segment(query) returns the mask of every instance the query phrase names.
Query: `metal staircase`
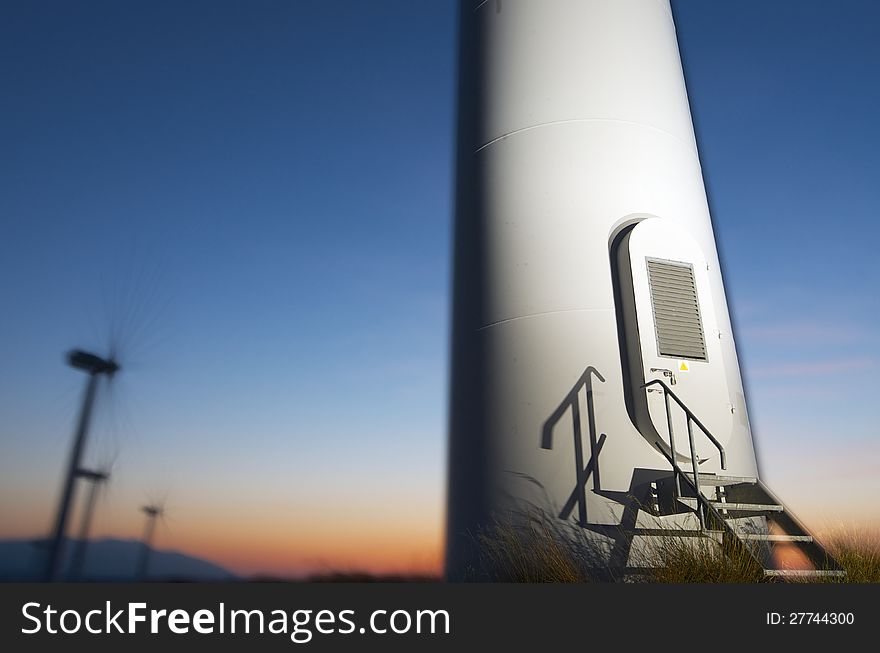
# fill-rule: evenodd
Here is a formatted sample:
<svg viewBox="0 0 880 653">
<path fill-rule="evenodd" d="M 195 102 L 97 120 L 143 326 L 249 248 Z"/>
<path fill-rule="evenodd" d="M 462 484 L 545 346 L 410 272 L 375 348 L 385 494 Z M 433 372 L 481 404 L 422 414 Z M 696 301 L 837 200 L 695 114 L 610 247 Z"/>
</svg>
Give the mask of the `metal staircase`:
<svg viewBox="0 0 880 653">
<path fill-rule="evenodd" d="M 698 428 L 721 453 L 721 469 L 727 469 L 724 449 L 687 407 L 662 380 L 653 380 L 643 387 L 658 385 L 664 394 L 671 454 L 663 452 L 673 468 L 669 486 L 659 493 L 665 498 L 657 503 L 660 514 L 673 514 L 688 510 L 695 513 L 699 521 L 699 530 L 692 535 L 708 537 L 743 547 L 763 569 L 766 576 L 785 578 L 812 578 L 844 576 L 845 572 L 840 565 L 820 543 L 816 541 L 804 526 L 758 478 L 713 474 L 700 471 L 694 443 L 694 425 Z M 692 470 L 682 470 L 675 458 L 675 440 L 670 399 L 681 409 L 686 417 L 692 464 Z"/>
<path fill-rule="evenodd" d="M 721 536 L 735 538 L 763 568 L 765 575 L 776 577 L 814 577 L 842 576 L 846 574 L 837 562 L 813 537 L 808 531 L 757 478 L 700 474 L 699 481 L 700 492 L 710 509 L 706 521 L 705 529 L 717 528 Z M 694 512 L 700 503 L 694 495 L 693 476 L 685 473 L 686 482 L 676 502 Z"/>
</svg>

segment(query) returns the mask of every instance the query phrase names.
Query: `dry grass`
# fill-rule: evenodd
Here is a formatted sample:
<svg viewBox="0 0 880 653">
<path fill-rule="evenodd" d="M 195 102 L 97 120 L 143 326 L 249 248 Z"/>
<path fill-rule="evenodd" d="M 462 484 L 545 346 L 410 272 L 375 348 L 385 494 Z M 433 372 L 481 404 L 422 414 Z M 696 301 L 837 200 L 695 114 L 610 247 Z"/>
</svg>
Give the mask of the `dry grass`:
<svg viewBox="0 0 880 653">
<path fill-rule="evenodd" d="M 762 568 L 740 543 L 726 541 L 722 544 L 707 538 L 679 537 L 660 537 L 647 551 L 649 564 L 651 568 L 647 575 L 651 581 L 663 583 L 761 583 L 769 581 Z"/>
<path fill-rule="evenodd" d="M 599 552 L 597 545 L 589 541 L 581 529 L 576 529 L 565 522 L 547 517 L 539 513 L 531 513 L 523 517 L 510 516 L 504 521 L 498 521 L 476 538 L 482 555 L 482 578 L 497 582 L 548 583 L 578 583 L 589 582 L 597 579 Z"/>
<path fill-rule="evenodd" d="M 539 513 L 532 513 L 526 516 L 498 522 L 477 537 L 483 559 L 481 579 L 504 582 L 541 583 L 577 583 L 623 579 L 621 572 L 614 573 L 607 566 L 607 548 L 574 525 Z M 663 583 L 749 583 L 786 582 L 765 576 L 762 568 L 741 544 L 735 541 L 718 542 L 705 538 L 671 536 L 654 538 L 640 553 L 642 574 L 627 579 Z M 793 582 L 880 583 L 880 539 L 868 533 L 848 530 L 826 538 L 827 548 L 847 572 L 847 576 L 818 579 L 798 579 Z"/>
<path fill-rule="evenodd" d="M 862 530 L 848 528 L 839 531 L 825 538 L 824 542 L 827 548 L 847 573 L 845 577 L 827 579 L 829 582 L 858 583 L 880 583 L 880 538 L 877 533 L 872 533 Z"/>
</svg>

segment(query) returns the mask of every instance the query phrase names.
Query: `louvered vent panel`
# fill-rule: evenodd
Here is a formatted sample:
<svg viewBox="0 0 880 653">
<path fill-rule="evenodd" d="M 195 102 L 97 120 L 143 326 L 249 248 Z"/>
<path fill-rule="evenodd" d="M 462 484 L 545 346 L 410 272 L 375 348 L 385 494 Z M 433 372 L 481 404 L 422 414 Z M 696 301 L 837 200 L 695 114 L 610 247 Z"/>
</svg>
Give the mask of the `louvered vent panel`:
<svg viewBox="0 0 880 653">
<path fill-rule="evenodd" d="M 656 333 L 660 355 L 675 358 L 706 360 L 707 355 L 692 265 L 648 259 L 649 280 Z"/>
</svg>

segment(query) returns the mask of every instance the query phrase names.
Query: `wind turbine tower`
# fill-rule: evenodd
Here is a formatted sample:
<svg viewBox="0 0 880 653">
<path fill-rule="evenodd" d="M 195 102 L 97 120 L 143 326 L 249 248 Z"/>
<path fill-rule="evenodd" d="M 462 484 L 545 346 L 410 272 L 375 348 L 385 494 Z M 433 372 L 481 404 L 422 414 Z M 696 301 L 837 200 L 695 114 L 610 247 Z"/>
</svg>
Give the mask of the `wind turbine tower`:
<svg viewBox="0 0 880 653">
<path fill-rule="evenodd" d="M 112 356 L 107 359 L 81 350 L 74 350 L 68 353 L 67 361 L 71 367 L 86 372 L 88 376 L 86 387 L 65 477 L 53 532 L 49 546 L 45 576 L 48 581 L 56 580 L 60 572 L 65 532 L 75 492 L 75 483 L 79 473 L 99 381 L 102 376 L 111 379 L 121 369 Z"/>
<path fill-rule="evenodd" d="M 606 555 L 605 566 L 626 572 L 657 531 L 672 528 L 689 535 L 728 540 L 747 549 L 770 575 L 841 574 L 835 562 L 760 480 L 745 397 L 669 0 L 460 0 L 458 120 L 449 440 L 449 464 L 446 573 L 449 579 L 485 579 L 479 535 L 499 520 L 537 510 L 591 538 Z M 774 551 L 777 544 L 799 547 L 809 563 L 798 569 L 785 568 Z"/>
<path fill-rule="evenodd" d="M 146 505 L 141 508 L 142 512 L 146 515 L 146 523 L 142 543 L 141 554 L 138 565 L 136 575 L 136 580 L 145 580 L 147 576 L 150 558 L 152 551 L 152 542 L 155 531 L 155 525 L 157 518 L 164 515 L 164 509 L 161 505 L 155 504 Z"/>
<path fill-rule="evenodd" d="M 82 575 L 91 524 L 98 494 L 103 486 L 110 478 L 109 472 L 80 469 L 77 476 L 90 482 L 91 484 L 80 526 L 80 530 L 72 558 L 69 577 L 73 580 L 81 579 Z"/>
</svg>

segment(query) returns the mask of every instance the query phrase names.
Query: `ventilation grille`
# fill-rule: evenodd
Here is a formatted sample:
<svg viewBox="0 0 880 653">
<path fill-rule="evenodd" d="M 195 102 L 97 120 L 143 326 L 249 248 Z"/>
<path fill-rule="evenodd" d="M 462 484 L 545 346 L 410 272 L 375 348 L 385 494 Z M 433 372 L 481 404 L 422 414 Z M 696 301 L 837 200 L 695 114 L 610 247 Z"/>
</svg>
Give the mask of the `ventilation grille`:
<svg viewBox="0 0 880 653">
<path fill-rule="evenodd" d="M 647 259 L 649 281 L 654 319 L 659 352 L 661 356 L 701 360 L 707 360 L 707 354 L 694 278 L 693 267 L 687 264 Z"/>
</svg>

